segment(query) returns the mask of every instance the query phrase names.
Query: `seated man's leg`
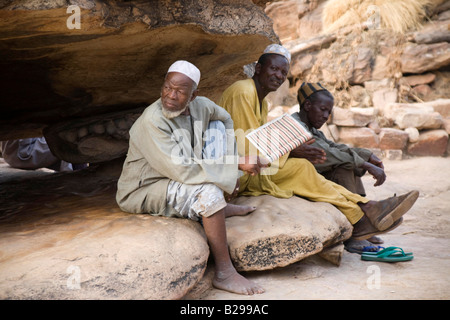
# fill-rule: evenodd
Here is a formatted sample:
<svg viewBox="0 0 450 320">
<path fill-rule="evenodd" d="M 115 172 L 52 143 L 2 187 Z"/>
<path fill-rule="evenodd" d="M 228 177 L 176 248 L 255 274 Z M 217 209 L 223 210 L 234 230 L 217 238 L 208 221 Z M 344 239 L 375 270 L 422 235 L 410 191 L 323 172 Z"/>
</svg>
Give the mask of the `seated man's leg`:
<svg viewBox="0 0 450 320">
<path fill-rule="evenodd" d="M 213 184 L 193 185 L 186 185 L 170 180 L 168 188 L 168 203 L 182 215 L 196 221 L 201 220 L 204 228 L 215 263 L 215 276 L 213 282 L 214 287 L 235 293 L 248 295 L 265 292 L 262 288 L 238 274 L 233 265 L 229 253 L 226 232 L 225 218 L 234 215 L 244 215 L 256 209 L 254 207 L 246 206 L 239 206 L 226 203 L 222 190 Z M 202 155 L 203 159 L 222 159 L 227 153 L 227 143 L 225 127 L 221 121 L 211 121 L 204 138 L 206 142 L 202 150 Z"/>
<path fill-rule="evenodd" d="M 59 171 L 72 171 L 72 165 L 59 159 L 53 155 L 44 137 L 38 137 L 36 138 L 32 138 L 12 140 L 2 142 L 3 159 L 12 167 L 17 168 L 31 170 L 42 168 L 47 168 Z"/>
<path fill-rule="evenodd" d="M 265 291 L 256 284 L 246 279 L 237 273 L 231 261 L 229 254 L 226 233 L 226 228 L 225 221 L 227 204 L 224 198 L 222 190 L 213 184 L 195 185 L 187 185 L 179 183 L 175 181 L 170 181 L 168 189 L 168 204 L 174 208 L 184 217 L 197 221 L 201 220 L 203 225 L 214 260 L 216 269 L 213 284 L 217 288 L 240 294 L 249 294 L 262 293 Z"/>
<path fill-rule="evenodd" d="M 227 155 L 227 147 L 231 148 L 231 147 L 235 146 L 233 144 L 227 145 L 228 144 L 225 125 L 220 121 L 216 120 L 214 121 L 210 121 L 209 125 L 204 137 L 205 143 L 202 150 L 202 155 L 203 159 L 221 159 L 225 160 L 223 157 Z M 256 207 L 236 205 L 229 203 L 225 209 L 225 217 L 228 217 L 236 215 L 244 215 L 255 210 Z"/>
<path fill-rule="evenodd" d="M 395 226 L 399 226 L 401 216 L 409 210 L 418 198 L 418 191 L 413 191 L 398 197 L 395 196 L 381 201 L 373 201 L 349 191 L 345 188 L 333 182 L 326 179 L 315 171 L 315 169 L 309 161 L 304 159 L 290 159 L 286 162 L 285 166 L 272 176 L 272 181 L 276 183 L 280 188 L 288 190 L 293 190 L 294 194 L 307 198 L 313 201 L 327 202 L 336 206 L 358 230 L 353 230 L 358 232 L 360 239 L 368 238 L 377 234 L 383 233 L 391 230 L 395 223 L 398 222 Z"/>
<path fill-rule="evenodd" d="M 365 197 L 366 193 L 361 177 L 355 174 L 354 170 L 338 167 L 334 169 L 326 172 L 321 173 L 325 178 L 338 184 L 346 188 L 347 190 Z M 372 245 L 371 243 L 382 244 L 384 241 L 378 237 L 374 236 L 366 240 L 356 240 L 352 238 L 345 242 L 344 243 L 348 251 L 355 251 L 362 250 L 361 248 Z M 357 225 L 356 228 L 360 228 Z"/>
<path fill-rule="evenodd" d="M 277 173 L 271 176 L 272 181 L 278 185 L 281 189 L 292 190 L 296 195 L 307 198 L 312 201 L 327 202 L 334 205 L 346 216 L 350 223 L 354 224 L 360 220 L 364 214 L 358 203 L 360 202 L 364 203 L 369 201 L 369 200 L 356 194 L 352 193 L 343 187 L 326 179 L 316 171 L 315 167 L 307 159 L 289 159 L 285 164 L 283 168 L 279 169 Z"/>
<path fill-rule="evenodd" d="M 215 263 L 215 276 L 213 280 L 213 284 L 216 288 L 236 293 L 249 295 L 263 293 L 265 290 L 253 282 L 248 280 L 239 274 L 234 267 L 230 259 L 226 233 L 225 216 L 224 210 L 221 210 L 208 217 L 202 218 L 204 228 Z"/>
<path fill-rule="evenodd" d="M 324 172 L 322 174 L 325 178 L 338 184 L 344 187 L 351 192 L 358 194 L 364 197 L 366 196 L 365 190 L 362 182 L 361 177 L 357 176 L 354 171 L 350 169 L 346 169 L 338 167 L 330 171 Z"/>
</svg>

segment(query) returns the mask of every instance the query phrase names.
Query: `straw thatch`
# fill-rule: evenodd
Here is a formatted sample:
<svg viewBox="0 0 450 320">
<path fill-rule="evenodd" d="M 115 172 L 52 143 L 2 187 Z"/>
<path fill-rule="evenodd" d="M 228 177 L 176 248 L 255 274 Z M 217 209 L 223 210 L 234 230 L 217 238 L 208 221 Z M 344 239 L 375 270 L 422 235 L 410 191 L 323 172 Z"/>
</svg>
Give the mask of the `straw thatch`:
<svg viewBox="0 0 450 320">
<path fill-rule="evenodd" d="M 374 29 L 389 29 L 401 33 L 420 27 L 426 16 L 427 9 L 439 5 L 444 0 L 329 0 L 324 7 L 322 16 L 323 30 L 326 33 L 334 32 L 344 27 L 353 26 L 364 26 Z"/>
</svg>

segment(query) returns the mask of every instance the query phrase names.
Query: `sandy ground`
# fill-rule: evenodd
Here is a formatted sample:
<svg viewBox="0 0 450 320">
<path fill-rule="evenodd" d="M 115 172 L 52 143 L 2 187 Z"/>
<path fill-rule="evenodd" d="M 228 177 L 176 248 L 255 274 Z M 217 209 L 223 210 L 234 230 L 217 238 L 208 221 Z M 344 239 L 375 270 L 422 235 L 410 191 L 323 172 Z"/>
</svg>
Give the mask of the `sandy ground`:
<svg viewBox="0 0 450 320">
<path fill-rule="evenodd" d="M 265 272 L 258 272 L 245 275 L 262 286 L 267 290 L 264 294 L 252 296 L 239 296 L 215 289 L 208 290 L 200 299 L 219 299 L 239 300 L 278 299 L 288 300 L 295 299 L 384 299 L 450 299 L 450 158 L 440 158 L 424 157 L 399 161 L 384 161 L 388 180 L 381 186 L 373 188 L 373 178 L 367 174 L 364 178 L 368 198 L 378 200 L 391 196 L 395 193 L 400 194 L 416 189 L 420 191 L 420 196 L 415 205 L 404 217 L 404 223 L 391 232 L 380 236 L 385 242 L 383 246 L 400 246 L 407 252 L 413 252 L 414 257 L 413 261 L 393 263 L 362 261 L 359 254 L 344 252 L 339 268 L 317 256 L 310 257 L 287 267 Z"/>
<path fill-rule="evenodd" d="M 406 251 L 414 253 L 414 259 L 408 262 L 390 263 L 361 261 L 360 255 L 344 251 L 341 263 L 339 267 L 317 256 L 311 257 L 287 267 L 270 271 L 247 273 L 246 276 L 264 287 L 266 291 L 264 294 L 252 296 L 242 296 L 215 289 L 208 289 L 195 297 L 201 300 L 263 300 L 347 299 L 450 299 L 450 158 L 440 158 L 424 157 L 397 161 L 384 161 L 388 178 L 383 186 L 373 187 L 372 176 L 365 176 L 364 181 L 369 198 L 378 200 L 415 189 L 420 190 L 420 196 L 414 207 L 405 215 L 403 224 L 391 232 L 381 237 L 385 242 L 382 246 L 400 246 Z M 50 173 L 46 170 L 28 172 L 9 168 L 0 157 L 0 190 L 3 182 L 25 177 L 45 175 Z"/>
</svg>

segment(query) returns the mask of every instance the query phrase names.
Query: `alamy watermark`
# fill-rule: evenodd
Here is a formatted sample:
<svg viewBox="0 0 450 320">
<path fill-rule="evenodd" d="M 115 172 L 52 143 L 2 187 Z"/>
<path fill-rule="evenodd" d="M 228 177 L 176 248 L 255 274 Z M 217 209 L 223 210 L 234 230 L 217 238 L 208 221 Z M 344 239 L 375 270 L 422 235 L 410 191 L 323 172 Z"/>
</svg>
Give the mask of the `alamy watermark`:
<svg viewBox="0 0 450 320">
<path fill-rule="evenodd" d="M 379 30 L 381 26 L 380 8 L 378 6 L 374 5 L 370 5 L 367 7 L 366 14 L 367 18 L 363 23 L 368 29 L 373 30 Z"/>
<path fill-rule="evenodd" d="M 381 287 L 381 270 L 379 266 L 375 265 L 371 265 L 367 267 L 366 272 L 366 273 L 370 274 L 366 281 L 366 285 L 369 290 L 380 289 Z"/>
<path fill-rule="evenodd" d="M 81 268 L 75 265 L 71 265 L 66 269 L 66 273 L 70 275 L 69 276 L 66 281 L 66 285 L 68 289 L 73 290 L 79 290 L 81 287 Z"/>
<path fill-rule="evenodd" d="M 208 128 L 205 132 L 201 132 L 203 126 L 201 121 L 195 121 L 193 127 L 195 137 L 202 137 L 202 141 L 195 144 L 193 149 L 191 145 L 192 138 L 189 130 L 180 128 L 173 131 L 171 137 L 171 141 L 175 142 L 174 146 L 171 151 L 171 160 L 174 165 L 189 165 L 194 163 L 208 165 L 256 164 L 261 163 L 268 163 L 269 161 L 261 156 L 257 157 L 258 151 L 256 147 L 246 138 L 246 134 L 253 130 L 249 130 L 245 131 L 241 129 L 226 129 L 224 132 L 215 128 Z M 263 142 L 271 145 L 273 149 L 281 149 L 282 141 L 281 136 L 281 132 L 277 130 L 273 130 L 270 134 L 262 138 Z M 266 168 L 259 173 L 263 175 L 272 175 L 278 172 L 278 159 L 271 163 L 270 167 Z M 236 147 L 243 154 L 256 156 L 245 157 L 236 155 Z"/>
<path fill-rule="evenodd" d="M 68 29 L 81 29 L 81 11 L 79 6 L 75 5 L 71 5 L 67 8 L 66 13 L 73 13 L 68 18 L 66 22 L 66 25 Z"/>
</svg>

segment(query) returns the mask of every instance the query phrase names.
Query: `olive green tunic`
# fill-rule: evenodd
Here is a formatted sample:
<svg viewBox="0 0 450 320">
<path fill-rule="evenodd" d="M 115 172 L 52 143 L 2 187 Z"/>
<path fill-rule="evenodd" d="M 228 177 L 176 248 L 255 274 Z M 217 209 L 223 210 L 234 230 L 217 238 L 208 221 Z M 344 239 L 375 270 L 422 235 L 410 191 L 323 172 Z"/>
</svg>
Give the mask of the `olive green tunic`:
<svg viewBox="0 0 450 320">
<path fill-rule="evenodd" d="M 335 169 L 338 167 L 354 171 L 357 176 L 361 176 L 365 174 L 365 170 L 360 167 L 368 161 L 372 153 L 370 150 L 362 148 L 352 148 L 345 144 L 339 144 L 327 139 L 321 131 L 313 127 L 310 131 L 316 141 L 311 145 L 322 149 L 326 152 L 326 162 L 314 165 L 316 169 L 320 173 L 324 173 Z M 300 119 L 299 113 L 295 113 L 291 115 L 307 128 L 307 127 Z"/>
<path fill-rule="evenodd" d="M 198 97 L 189 104 L 190 116 L 182 115 L 168 120 L 162 113 L 162 104 L 160 99 L 150 105 L 136 121 L 130 129 L 129 149 L 118 184 L 116 199 L 122 210 L 133 213 L 150 213 L 155 215 L 180 216 L 172 207 L 167 204 L 167 189 L 170 179 L 186 184 L 197 184 L 210 183 L 214 184 L 227 193 L 231 194 L 235 188 L 238 177 L 237 156 L 233 127 L 233 122 L 229 114 L 223 109 L 210 100 L 204 97 Z M 219 120 L 223 122 L 227 131 L 227 141 L 231 141 L 228 154 L 221 165 L 214 163 L 202 161 L 203 137 L 211 120 Z"/>
</svg>

